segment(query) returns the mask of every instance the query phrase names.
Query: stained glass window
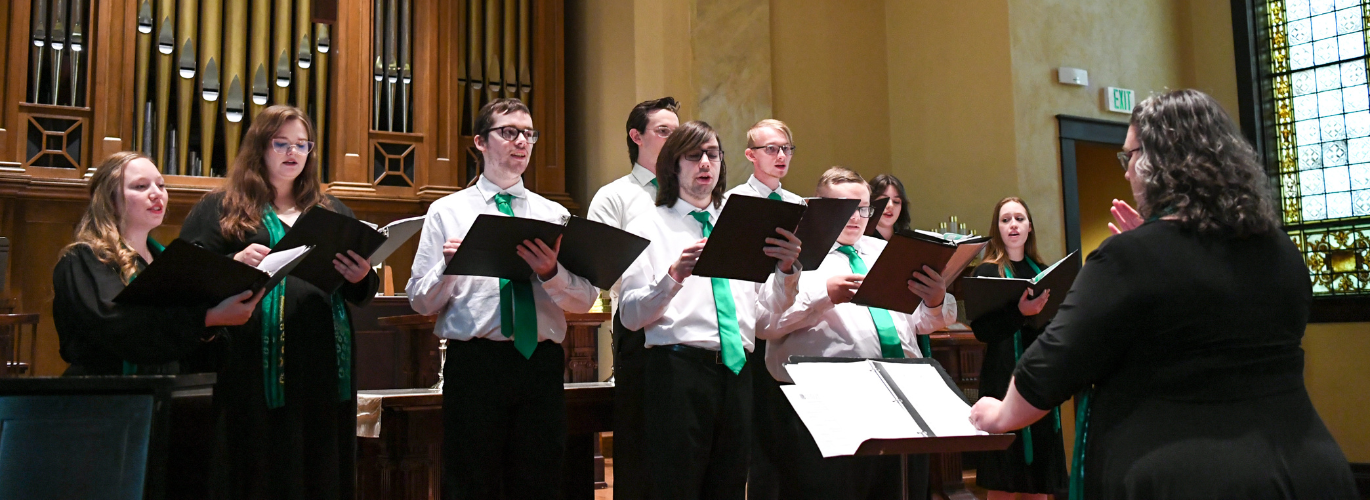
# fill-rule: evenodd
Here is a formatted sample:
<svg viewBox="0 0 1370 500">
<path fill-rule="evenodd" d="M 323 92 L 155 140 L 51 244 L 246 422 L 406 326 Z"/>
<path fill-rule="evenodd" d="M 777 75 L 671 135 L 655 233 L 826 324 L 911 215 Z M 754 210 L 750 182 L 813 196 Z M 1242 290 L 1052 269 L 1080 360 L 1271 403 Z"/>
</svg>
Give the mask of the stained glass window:
<svg viewBox="0 0 1370 500">
<path fill-rule="evenodd" d="M 1270 0 L 1265 3 L 1265 32 L 1268 44 L 1268 68 L 1261 68 L 1275 105 L 1273 173 L 1278 175 L 1278 190 L 1286 229 L 1304 254 L 1312 276 L 1316 295 L 1370 295 L 1370 88 L 1367 84 L 1367 20 L 1370 15 L 1370 0 Z"/>
</svg>

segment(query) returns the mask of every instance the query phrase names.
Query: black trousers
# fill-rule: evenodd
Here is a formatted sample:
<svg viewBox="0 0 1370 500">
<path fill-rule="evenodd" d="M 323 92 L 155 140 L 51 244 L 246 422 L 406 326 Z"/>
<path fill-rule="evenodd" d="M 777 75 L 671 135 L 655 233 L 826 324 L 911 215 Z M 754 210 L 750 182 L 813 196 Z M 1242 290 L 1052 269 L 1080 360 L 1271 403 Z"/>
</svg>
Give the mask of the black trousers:
<svg viewBox="0 0 1370 500">
<path fill-rule="evenodd" d="M 614 368 L 613 477 L 614 498 L 620 500 L 639 500 L 646 497 L 647 487 L 647 466 L 644 454 L 643 382 L 646 359 L 645 335 L 642 330 L 629 330 L 622 325 L 619 316 L 616 312 L 613 317 L 612 343 Z"/>
<path fill-rule="evenodd" d="M 564 358 L 562 345 L 548 341 L 540 342 L 528 360 L 515 349 L 513 342 L 474 339 L 467 341 L 449 341 L 444 375 L 443 402 L 443 497 L 448 500 L 562 499 L 561 475 L 567 428 L 563 387 Z"/>
<path fill-rule="evenodd" d="M 780 382 L 764 386 L 758 383 L 758 390 L 765 390 L 766 394 L 756 396 L 756 431 L 758 446 L 773 460 L 776 476 L 775 498 L 787 500 L 798 499 L 828 500 L 833 499 L 868 500 L 894 500 L 900 498 L 899 487 L 901 482 L 899 471 L 900 459 L 896 456 L 859 456 L 824 458 L 812 436 L 780 389 Z M 909 490 L 911 499 L 926 499 L 928 495 L 928 455 L 909 455 Z"/>
<path fill-rule="evenodd" d="M 656 500 L 745 499 L 752 424 L 752 371 L 763 368 L 748 362 L 738 375 L 716 361 L 708 361 L 661 346 L 647 349 L 644 381 L 646 454 L 649 467 L 649 498 Z"/>
<path fill-rule="evenodd" d="M 777 388 L 777 382 L 766 367 L 765 361 L 766 339 L 756 339 L 754 351 L 748 355 L 748 363 L 757 368 L 753 373 L 753 437 L 747 489 L 747 500 L 779 500 L 786 497 L 779 496 L 780 489 L 778 472 L 769 454 L 773 451 L 762 441 L 772 438 L 773 430 L 769 425 L 765 409 L 777 403 L 786 404 L 784 396 Z"/>
</svg>

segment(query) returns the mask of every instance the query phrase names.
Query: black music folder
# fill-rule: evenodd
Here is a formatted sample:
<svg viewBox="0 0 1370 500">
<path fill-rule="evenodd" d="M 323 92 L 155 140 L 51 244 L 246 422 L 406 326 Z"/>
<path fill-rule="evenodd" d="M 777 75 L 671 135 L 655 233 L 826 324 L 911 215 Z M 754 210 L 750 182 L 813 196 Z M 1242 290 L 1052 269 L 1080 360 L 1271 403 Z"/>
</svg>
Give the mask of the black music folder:
<svg viewBox="0 0 1370 500">
<path fill-rule="evenodd" d="M 805 205 L 750 196 L 734 195 L 729 198 L 717 220 L 693 271 L 693 275 L 741 280 L 759 283 L 765 282 L 777 265 L 777 259 L 764 255 L 765 238 L 783 238 L 775 229 L 782 228 L 793 231 L 799 224 L 806 209 Z"/>
<path fill-rule="evenodd" d="M 1040 314 L 1027 318 L 1027 324 L 1035 328 L 1042 328 L 1053 318 L 1071 287 L 1081 267 L 1076 251 L 1055 263 L 1033 278 L 969 277 L 963 278 L 961 282 L 961 295 L 965 302 L 966 317 L 972 321 L 987 313 L 1004 309 L 1016 305 L 1026 289 L 1032 289 L 1030 296 L 1035 297 L 1045 290 L 1052 290 L 1053 292 Z"/>
<path fill-rule="evenodd" d="M 626 270 L 649 245 L 649 240 L 612 226 L 579 217 L 571 217 L 566 226 L 558 258 L 559 262 L 569 271 L 590 281 L 594 286 L 603 290 L 609 290 Z"/>
<path fill-rule="evenodd" d="M 176 239 L 123 290 L 115 297 L 114 302 L 142 305 L 165 306 L 194 306 L 213 305 L 244 291 L 257 291 L 274 287 L 314 251 L 309 247 L 298 247 L 292 251 L 272 252 L 256 268 L 194 245 L 184 240 Z"/>
<path fill-rule="evenodd" d="M 807 198 L 806 208 L 795 234 L 801 241 L 801 253 L 799 258 L 803 271 L 816 270 L 841 234 L 846 225 L 859 206 L 860 200 L 836 198 Z"/>
<path fill-rule="evenodd" d="M 861 286 L 852 299 L 852 303 L 912 314 L 922 300 L 907 287 L 913 272 L 922 270 L 925 265 L 937 271 L 950 284 L 983 249 L 989 241 L 989 237 L 973 236 L 951 239 L 938 234 L 925 231 L 907 231 L 894 234 L 888 242 L 880 257 L 869 269 Z"/>
<path fill-rule="evenodd" d="M 558 237 L 563 237 L 557 261 L 570 272 L 586 279 L 599 288 L 608 289 L 614 284 L 650 242 L 629 232 L 600 223 L 577 217 L 568 218 L 565 225 L 539 220 L 490 214 L 482 214 L 477 217 L 445 270 L 444 274 L 482 276 L 529 282 L 533 274 L 531 267 L 516 252 L 517 247 L 525 241 L 540 239 L 550 247 L 555 246 Z"/>
<path fill-rule="evenodd" d="M 888 204 L 891 198 L 880 198 L 871 203 L 873 213 L 872 217 L 868 220 L 866 229 L 864 235 L 869 236 L 873 236 L 877 234 L 877 228 L 879 219 L 883 216 L 884 209 Z"/>
<path fill-rule="evenodd" d="M 304 280 L 326 292 L 331 292 L 341 286 L 344 280 L 333 264 L 336 254 L 345 254 L 350 250 L 365 258 L 369 258 L 385 244 L 393 239 L 398 240 L 389 251 L 397 247 L 415 232 L 410 232 L 402 237 L 389 238 L 369 224 L 348 216 L 322 208 L 314 208 L 301 215 L 286 234 L 273 248 L 273 252 L 304 246 L 314 246 L 312 254 L 292 270 L 291 275 Z"/>
<path fill-rule="evenodd" d="M 533 271 L 524 259 L 517 255 L 516 250 L 524 241 L 541 240 L 551 248 L 566 227 L 559 224 L 535 219 L 481 213 L 475 220 L 462 241 L 457 251 L 449 261 L 444 274 L 494 277 L 516 281 L 531 281 Z"/>
</svg>

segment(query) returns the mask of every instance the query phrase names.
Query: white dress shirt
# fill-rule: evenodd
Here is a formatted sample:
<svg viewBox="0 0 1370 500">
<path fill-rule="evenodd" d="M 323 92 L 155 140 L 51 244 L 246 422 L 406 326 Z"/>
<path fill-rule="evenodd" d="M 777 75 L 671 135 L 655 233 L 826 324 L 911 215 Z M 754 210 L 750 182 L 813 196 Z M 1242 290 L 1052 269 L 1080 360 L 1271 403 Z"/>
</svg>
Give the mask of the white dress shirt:
<svg viewBox="0 0 1370 500">
<path fill-rule="evenodd" d="M 754 174 L 749 177 L 747 182 L 737 186 L 725 193 L 725 200 L 735 194 L 766 198 L 773 192 L 779 193 L 782 201 L 793 203 L 803 203 L 803 198 L 795 194 L 784 189 L 781 183 L 774 192 L 763 183 L 754 175 Z"/>
<path fill-rule="evenodd" d="M 772 376 L 778 381 L 793 382 L 783 367 L 791 355 L 804 356 L 879 358 L 882 354 L 880 340 L 868 307 L 849 303 L 834 305 L 827 295 L 826 281 L 833 275 L 852 274 L 848 255 L 838 251 L 836 243 L 817 269 L 805 272 L 799 282 L 799 291 L 795 302 L 776 321 L 762 315 L 764 329 L 759 329 L 757 335 L 767 341 L 766 363 Z M 956 321 L 957 311 L 955 297 L 946 293 L 942 306 L 933 311 L 921 303 L 912 315 L 889 311 L 907 357 L 922 357 L 915 335 L 926 335 Z M 873 266 L 886 244 L 884 240 L 863 236 L 853 246 L 868 268 Z"/>
<path fill-rule="evenodd" d="M 630 222 L 638 216 L 655 212 L 655 202 L 658 188 L 652 184 L 656 176 L 650 171 L 635 163 L 630 174 L 624 176 L 600 188 L 594 196 L 589 206 L 587 219 L 603 223 L 617 228 L 626 230 Z M 622 282 L 621 278 L 610 289 L 611 304 L 616 311 Z"/>
<path fill-rule="evenodd" d="M 711 278 L 690 275 L 683 283 L 677 282 L 669 275 L 669 269 L 679 258 L 684 249 L 702 238 L 702 225 L 690 213 L 699 209 L 682 199 L 670 207 L 657 207 L 650 217 L 637 217 L 630 226 L 629 231 L 649 239 L 652 243 L 625 273 L 619 312 L 622 324 L 630 330 L 645 329 L 646 347 L 680 344 L 720 351 L 719 332 Z M 797 289 L 799 274 L 796 269 L 787 275 L 777 271 L 763 284 L 737 280 L 729 280 L 744 349 L 753 351 L 759 310 L 784 311 L 793 303 Z M 716 221 L 720 210 L 710 205 L 707 209 L 711 222 Z M 776 318 L 777 314 L 768 314 L 768 318 Z"/>
<path fill-rule="evenodd" d="M 479 214 L 501 215 L 494 200 L 495 195 L 503 192 L 514 196 L 510 204 L 515 216 L 562 223 L 570 216 L 563 206 L 525 189 L 522 181 L 504 191 L 482 175 L 474 186 L 444 197 L 432 203 L 429 209 L 406 290 L 412 308 L 418 313 L 428 315 L 442 313 L 433 331 L 437 336 L 461 341 L 479 338 L 502 341 L 511 340 L 501 333 L 499 279 L 490 277 L 443 275 L 447 260 L 441 251 L 448 237 L 464 238 Z M 564 311 L 583 313 L 589 311 L 598 295 L 598 290 L 584 278 L 574 275 L 558 263 L 556 275 L 545 282 L 532 275 L 539 339 L 562 343 L 566 329 Z"/>
</svg>

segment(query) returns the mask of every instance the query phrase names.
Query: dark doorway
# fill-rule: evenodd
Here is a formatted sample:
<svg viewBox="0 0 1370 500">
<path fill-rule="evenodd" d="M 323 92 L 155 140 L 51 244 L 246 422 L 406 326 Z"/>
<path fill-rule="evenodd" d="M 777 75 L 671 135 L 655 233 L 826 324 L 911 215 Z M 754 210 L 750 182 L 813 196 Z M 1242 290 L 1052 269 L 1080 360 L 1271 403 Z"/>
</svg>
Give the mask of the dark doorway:
<svg viewBox="0 0 1370 500">
<path fill-rule="evenodd" d="M 1106 225 L 1113 220 L 1109 212 L 1112 198 L 1133 203 L 1131 192 L 1115 154 L 1121 151 L 1128 127 L 1127 123 L 1064 115 L 1057 115 L 1060 134 L 1062 185 L 1067 252 L 1081 250 L 1081 259 L 1094 249 L 1111 234 Z"/>
</svg>

